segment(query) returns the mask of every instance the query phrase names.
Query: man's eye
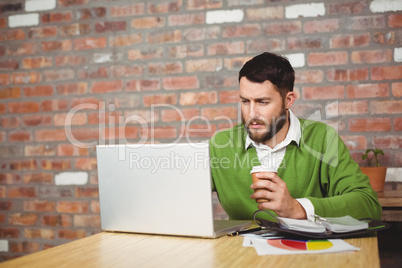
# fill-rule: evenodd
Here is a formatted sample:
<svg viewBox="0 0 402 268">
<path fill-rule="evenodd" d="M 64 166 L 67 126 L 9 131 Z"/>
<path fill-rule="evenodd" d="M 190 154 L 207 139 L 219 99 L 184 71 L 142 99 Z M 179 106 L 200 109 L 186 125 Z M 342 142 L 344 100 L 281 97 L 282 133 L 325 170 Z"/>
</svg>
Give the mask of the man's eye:
<svg viewBox="0 0 402 268">
<path fill-rule="evenodd" d="M 269 102 L 265 101 L 261 101 L 260 104 L 265 105 L 269 104 Z"/>
<path fill-rule="evenodd" d="M 241 103 L 246 104 L 250 102 L 247 100 L 241 100 Z"/>
</svg>

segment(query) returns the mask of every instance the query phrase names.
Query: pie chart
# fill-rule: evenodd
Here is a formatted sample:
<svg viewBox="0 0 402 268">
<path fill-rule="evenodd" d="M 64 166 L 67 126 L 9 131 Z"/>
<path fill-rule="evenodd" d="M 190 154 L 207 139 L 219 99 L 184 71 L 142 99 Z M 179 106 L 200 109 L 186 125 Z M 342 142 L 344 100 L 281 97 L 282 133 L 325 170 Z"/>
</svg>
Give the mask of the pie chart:
<svg viewBox="0 0 402 268">
<path fill-rule="evenodd" d="M 274 239 L 270 240 L 267 240 L 267 243 L 272 246 L 278 248 L 286 250 L 301 251 L 306 251 L 323 250 L 331 248 L 333 246 L 332 242 L 331 242 L 327 240 L 300 240 L 280 239 Z"/>
</svg>

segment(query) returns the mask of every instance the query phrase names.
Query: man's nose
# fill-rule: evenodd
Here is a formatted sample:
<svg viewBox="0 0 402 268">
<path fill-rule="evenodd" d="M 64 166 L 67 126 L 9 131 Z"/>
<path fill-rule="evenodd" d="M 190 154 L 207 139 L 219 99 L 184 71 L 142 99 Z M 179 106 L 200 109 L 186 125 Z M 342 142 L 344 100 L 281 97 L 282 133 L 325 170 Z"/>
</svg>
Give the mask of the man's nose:
<svg viewBox="0 0 402 268">
<path fill-rule="evenodd" d="M 257 105 L 253 102 L 251 102 L 250 105 L 250 116 L 251 118 L 255 118 L 259 116 L 259 111 L 258 113 Z"/>
</svg>

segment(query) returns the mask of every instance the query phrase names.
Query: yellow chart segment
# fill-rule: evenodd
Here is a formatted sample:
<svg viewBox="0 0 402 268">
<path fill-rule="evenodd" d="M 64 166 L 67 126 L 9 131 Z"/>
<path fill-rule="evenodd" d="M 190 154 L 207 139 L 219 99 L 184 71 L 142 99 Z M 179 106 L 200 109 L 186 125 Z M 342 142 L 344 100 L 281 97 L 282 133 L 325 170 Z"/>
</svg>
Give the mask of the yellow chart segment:
<svg viewBox="0 0 402 268">
<path fill-rule="evenodd" d="M 324 250 L 332 247 L 334 245 L 329 241 L 324 240 L 322 241 L 316 241 L 312 242 L 312 241 L 307 242 L 307 249 L 310 250 Z"/>
</svg>

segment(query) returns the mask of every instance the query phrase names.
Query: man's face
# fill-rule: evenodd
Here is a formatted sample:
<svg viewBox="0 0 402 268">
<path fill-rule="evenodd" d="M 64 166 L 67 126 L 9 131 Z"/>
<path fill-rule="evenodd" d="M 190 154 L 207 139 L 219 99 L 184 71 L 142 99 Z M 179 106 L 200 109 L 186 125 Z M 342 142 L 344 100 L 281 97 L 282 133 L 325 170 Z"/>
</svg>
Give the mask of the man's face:
<svg viewBox="0 0 402 268">
<path fill-rule="evenodd" d="M 284 101 L 279 93 L 275 88 L 275 87 L 269 80 L 262 83 L 256 83 L 249 81 L 246 77 L 242 77 L 240 81 L 240 87 L 241 109 L 242 120 L 249 135 L 252 140 L 258 143 L 264 143 L 272 139 L 284 126 L 287 120 L 287 114 Z"/>
</svg>

